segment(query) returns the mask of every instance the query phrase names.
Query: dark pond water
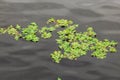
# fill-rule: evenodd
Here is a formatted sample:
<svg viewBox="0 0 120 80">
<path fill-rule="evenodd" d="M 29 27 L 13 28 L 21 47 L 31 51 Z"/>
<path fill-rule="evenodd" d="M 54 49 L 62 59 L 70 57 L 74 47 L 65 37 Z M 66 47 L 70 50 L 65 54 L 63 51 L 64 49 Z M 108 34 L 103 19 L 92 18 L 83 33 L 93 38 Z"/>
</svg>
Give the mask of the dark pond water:
<svg viewBox="0 0 120 80">
<path fill-rule="evenodd" d="M 120 80 L 120 45 L 117 46 L 118 52 L 113 54 L 108 54 L 106 59 L 102 60 L 98 60 L 95 58 L 91 58 L 90 55 L 87 55 L 78 59 L 78 61 L 70 61 L 65 59 L 59 64 L 54 63 L 51 59 L 49 55 L 55 50 L 57 49 L 57 46 L 54 39 L 44 40 L 42 40 L 38 43 L 26 42 L 22 40 L 16 41 L 11 37 L 7 35 L 0 35 L 0 80 L 55 80 L 59 76 L 64 80 Z M 80 28 L 76 28 L 80 31 L 85 31 L 87 27 L 85 26 L 93 26 L 95 30 L 98 34 L 98 38 L 102 39 L 106 38 L 117 41 L 120 43 L 120 0 L 0 0 L 0 26 L 7 26 L 11 24 L 13 25 L 18 24 L 25 26 L 34 21 L 35 22 L 40 26 L 44 25 L 45 21 L 51 17 L 59 18 L 72 19 L 76 23 L 80 24 Z"/>
</svg>

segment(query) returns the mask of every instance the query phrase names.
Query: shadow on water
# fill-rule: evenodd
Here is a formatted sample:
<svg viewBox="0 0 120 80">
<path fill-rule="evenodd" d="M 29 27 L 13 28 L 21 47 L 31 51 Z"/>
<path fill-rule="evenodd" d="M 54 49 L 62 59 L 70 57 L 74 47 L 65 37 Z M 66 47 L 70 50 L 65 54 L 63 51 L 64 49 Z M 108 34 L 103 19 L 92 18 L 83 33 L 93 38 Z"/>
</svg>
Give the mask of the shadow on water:
<svg viewBox="0 0 120 80">
<path fill-rule="evenodd" d="M 0 47 L 10 47 L 14 46 L 14 44 L 7 42 L 0 41 Z"/>
<path fill-rule="evenodd" d="M 84 67 L 91 66 L 93 64 L 88 61 L 76 61 L 78 60 L 74 61 L 76 60 L 71 61 L 73 60 L 63 59 L 60 64 L 61 65 L 65 67 Z"/>
<path fill-rule="evenodd" d="M 108 76 L 110 75 L 100 73 L 99 71 L 91 70 L 92 71 L 87 71 L 87 73 L 91 75 L 95 75 L 99 76 L 99 79 L 96 80 L 120 80 L 120 77 Z"/>
<path fill-rule="evenodd" d="M 120 77 L 116 77 L 108 76 L 103 76 L 97 80 L 120 80 Z"/>
<path fill-rule="evenodd" d="M 66 75 L 62 76 L 62 80 L 86 80 L 78 77 L 75 77 L 75 75 L 67 75 L 65 76 Z"/>
<path fill-rule="evenodd" d="M 120 8 L 115 6 L 105 5 L 100 8 L 107 9 L 111 9 L 116 10 L 120 10 Z"/>
<path fill-rule="evenodd" d="M 1 78 L 0 79 L 3 80 L 46 80 L 50 78 L 48 77 L 52 77 L 56 75 L 51 72 L 50 71 L 49 69 L 43 66 L 38 66 L 40 67 L 32 67 L 25 70 L 15 71 L 7 71 L 2 73 L 1 71 L 0 75 L 1 73 Z"/>
<path fill-rule="evenodd" d="M 87 67 L 92 65 L 93 64 L 89 61 L 81 61 L 75 60 L 77 61 L 73 60 L 74 61 L 66 59 L 62 59 L 60 63 L 57 65 L 59 65 L 63 67 L 67 67 L 72 68 L 76 67 L 74 68 L 79 67 Z M 48 61 L 52 63 L 56 64 L 58 64 L 53 61 L 52 60 L 50 56 L 49 57 L 47 56 L 42 56 L 40 59 L 47 62 Z"/>
<path fill-rule="evenodd" d="M 94 26 L 97 31 L 97 29 L 104 30 L 113 30 L 111 29 L 115 30 L 119 30 L 120 28 L 120 23 L 111 21 L 103 20 L 97 20 L 99 21 L 89 22 L 91 23 L 87 23 L 85 24 L 92 26 L 93 28 Z"/>
<path fill-rule="evenodd" d="M 14 51 L 8 53 L 11 55 L 23 55 L 26 56 L 24 55 L 28 56 L 32 56 L 37 54 L 37 52 L 47 50 L 45 48 L 43 49 L 25 49 Z"/>
<path fill-rule="evenodd" d="M 81 16 L 90 17 L 102 17 L 103 15 L 95 12 L 91 10 L 87 9 L 77 8 L 73 9 L 71 9 L 70 12 L 77 15 Z"/>
<path fill-rule="evenodd" d="M 0 57 L 0 67 L 21 67 L 30 66 L 30 63 L 28 62 L 26 62 L 18 58 L 13 57 L 9 56 L 5 56 L 3 57 L 4 56 Z"/>
</svg>

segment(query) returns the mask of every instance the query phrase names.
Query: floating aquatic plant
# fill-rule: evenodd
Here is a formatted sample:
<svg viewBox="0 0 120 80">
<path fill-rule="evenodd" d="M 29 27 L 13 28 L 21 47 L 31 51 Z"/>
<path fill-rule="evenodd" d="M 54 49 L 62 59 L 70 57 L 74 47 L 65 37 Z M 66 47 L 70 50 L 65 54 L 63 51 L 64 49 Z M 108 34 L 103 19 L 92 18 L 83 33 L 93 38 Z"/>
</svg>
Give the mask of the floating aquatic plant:
<svg viewBox="0 0 120 80">
<path fill-rule="evenodd" d="M 85 32 L 78 32 L 74 29 L 79 26 L 74 25 L 72 26 L 70 26 L 62 31 L 59 31 L 58 33 L 59 37 L 60 38 L 56 39 L 58 46 L 60 50 L 57 53 L 56 51 L 53 53 L 51 55 L 55 62 L 59 63 L 61 59 L 60 58 L 66 58 L 71 60 L 75 60 L 81 56 L 82 56 L 86 55 L 88 51 L 92 51 L 93 53 L 90 55 L 93 57 L 97 57 L 98 59 L 102 59 L 106 58 L 107 53 L 110 52 L 115 52 L 117 51 L 115 47 L 117 44 L 118 43 L 114 41 L 110 41 L 107 39 L 105 39 L 101 41 L 96 38 L 96 34 L 93 29 L 92 27 L 88 27 L 87 31 Z M 56 57 L 59 53 L 59 59 L 58 56 L 56 59 L 55 55 Z M 62 52 L 60 54 L 60 51 L 64 51 Z M 60 56 L 61 55 L 63 56 Z"/>
<path fill-rule="evenodd" d="M 56 50 L 52 53 L 50 55 L 54 62 L 58 63 L 64 58 L 66 58 L 72 60 L 76 60 L 80 57 L 86 55 L 88 51 L 90 51 L 92 52 L 91 56 L 93 57 L 97 57 L 98 59 L 102 59 L 106 58 L 107 54 L 107 53 L 111 52 L 113 53 L 117 51 L 115 47 L 116 47 L 117 43 L 117 42 L 113 40 L 111 41 L 107 39 L 101 40 L 98 39 L 96 33 L 92 27 L 88 27 L 86 31 L 84 32 L 77 32 L 76 28 L 80 26 L 78 24 L 74 24 L 72 20 L 62 19 L 57 19 L 51 18 L 47 21 L 47 25 L 43 26 L 40 30 L 38 26 L 35 22 L 30 23 L 27 27 L 23 28 L 19 25 L 17 24 L 14 28 L 11 24 L 8 28 L 0 28 L 0 33 L 3 34 L 8 33 L 10 35 L 14 36 L 14 37 L 17 41 L 20 38 L 22 38 L 28 41 L 37 42 L 42 38 L 47 39 L 52 37 L 52 32 L 56 30 L 57 28 L 59 31 L 57 32 L 58 36 L 58 39 L 57 37 L 56 42 L 58 45 L 59 50 Z M 59 30 L 59 28 L 63 29 L 61 30 Z"/>
<path fill-rule="evenodd" d="M 22 28 L 22 32 L 21 30 L 22 34 L 22 38 L 24 38 L 26 40 L 35 42 L 39 41 L 39 37 L 35 34 L 38 32 L 38 25 L 34 22 L 33 22 L 25 28 Z"/>
</svg>

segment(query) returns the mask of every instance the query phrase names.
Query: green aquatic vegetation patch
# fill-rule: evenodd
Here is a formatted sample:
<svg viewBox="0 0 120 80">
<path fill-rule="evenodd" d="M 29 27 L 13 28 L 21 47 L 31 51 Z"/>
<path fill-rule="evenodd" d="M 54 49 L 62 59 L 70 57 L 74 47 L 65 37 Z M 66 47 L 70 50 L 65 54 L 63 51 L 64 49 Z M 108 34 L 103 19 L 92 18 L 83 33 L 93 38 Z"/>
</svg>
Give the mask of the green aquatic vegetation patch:
<svg viewBox="0 0 120 80">
<path fill-rule="evenodd" d="M 84 32 L 79 32 L 75 29 L 80 26 L 78 24 L 74 24 L 72 20 L 62 19 L 58 19 L 50 18 L 46 23 L 46 25 L 40 28 L 39 27 L 35 22 L 30 23 L 27 27 L 24 28 L 17 24 L 15 27 L 11 25 L 7 28 L 0 28 L 0 33 L 3 34 L 8 33 L 10 35 L 14 36 L 14 37 L 17 41 L 20 38 L 22 38 L 28 41 L 36 42 L 40 41 L 41 38 L 46 39 L 52 38 L 52 35 L 55 30 L 59 30 L 57 31 L 58 39 L 57 37 L 56 42 L 58 45 L 59 50 L 56 50 L 52 53 L 50 55 L 54 62 L 58 63 L 64 58 L 66 58 L 72 60 L 76 60 L 80 57 L 86 55 L 88 51 L 89 51 L 93 52 L 91 54 L 92 57 L 95 57 L 99 59 L 103 59 L 106 58 L 107 54 L 107 53 L 112 52 L 110 53 L 114 53 L 118 50 L 116 50 L 116 46 L 118 43 L 116 41 L 112 40 L 111 41 L 107 39 L 101 40 L 100 40 L 96 37 L 97 35 L 93 28 L 94 27 L 88 27 L 86 31 Z"/>
<path fill-rule="evenodd" d="M 3 34 L 7 33 L 8 34 L 15 37 L 13 38 L 16 40 L 17 40 L 23 35 L 17 30 L 19 29 L 14 27 L 11 25 L 7 28 L 0 28 L 0 33 Z M 16 27 L 20 26 L 19 27 L 21 26 L 18 25 L 16 25 Z"/>
<path fill-rule="evenodd" d="M 85 32 L 78 32 L 74 29 L 79 26 L 77 25 L 73 25 L 71 26 L 70 26 L 62 31 L 59 31 L 58 33 L 59 37 L 60 38 L 56 39 L 59 49 L 59 50 L 52 53 L 51 55 L 55 62 L 58 63 L 63 59 L 60 58 L 66 58 L 71 60 L 75 60 L 82 56 L 86 55 L 88 51 L 92 51 L 93 53 L 92 52 L 91 56 L 96 57 L 99 59 L 103 59 L 106 58 L 107 53 L 109 52 L 113 52 L 113 53 L 117 51 L 115 47 L 117 44 L 117 42 L 113 41 L 114 40 L 110 41 L 107 39 L 102 40 L 102 41 L 97 39 L 96 37 L 96 33 L 94 31 L 92 27 L 88 27 L 87 31 Z M 56 56 L 58 57 L 55 57 Z"/>
<path fill-rule="evenodd" d="M 38 25 L 34 22 L 33 22 L 25 28 L 22 28 L 22 32 L 21 30 L 22 34 L 22 38 L 26 40 L 35 42 L 39 41 L 39 37 L 37 35 L 38 29 Z"/>
</svg>

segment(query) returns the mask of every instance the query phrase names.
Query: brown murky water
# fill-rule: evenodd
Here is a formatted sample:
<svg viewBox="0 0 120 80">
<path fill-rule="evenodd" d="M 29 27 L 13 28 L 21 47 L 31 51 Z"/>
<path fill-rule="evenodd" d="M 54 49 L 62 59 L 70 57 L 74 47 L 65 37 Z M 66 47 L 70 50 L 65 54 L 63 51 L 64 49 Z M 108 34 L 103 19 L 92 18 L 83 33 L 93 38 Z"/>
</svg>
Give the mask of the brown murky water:
<svg viewBox="0 0 120 80">
<path fill-rule="evenodd" d="M 0 80 L 55 80 L 59 76 L 64 80 L 120 80 L 120 45 L 118 45 L 117 50 L 118 48 L 118 52 L 114 54 L 108 54 L 106 59 L 102 60 L 97 60 L 96 58 L 92 58 L 88 55 L 85 56 L 78 59 L 78 61 L 73 61 L 65 60 L 65 59 L 59 64 L 53 63 L 49 55 L 55 50 L 57 49 L 57 46 L 55 42 L 55 38 L 47 40 L 42 40 L 38 43 L 27 42 L 23 40 L 16 41 L 11 37 L 7 35 L 0 35 Z M 44 25 L 45 21 L 51 17 L 60 18 L 72 19 L 76 23 L 81 24 L 77 31 L 83 31 L 87 29 L 86 25 L 93 26 L 95 30 L 98 34 L 98 38 L 101 39 L 107 38 L 111 40 L 114 40 L 120 42 L 120 0 L 1 0 L 0 3 L 0 26 L 7 26 L 11 24 L 13 25 L 18 24 L 22 25 L 23 27 L 29 24 L 30 22 L 35 21 L 40 27 Z"/>
</svg>

